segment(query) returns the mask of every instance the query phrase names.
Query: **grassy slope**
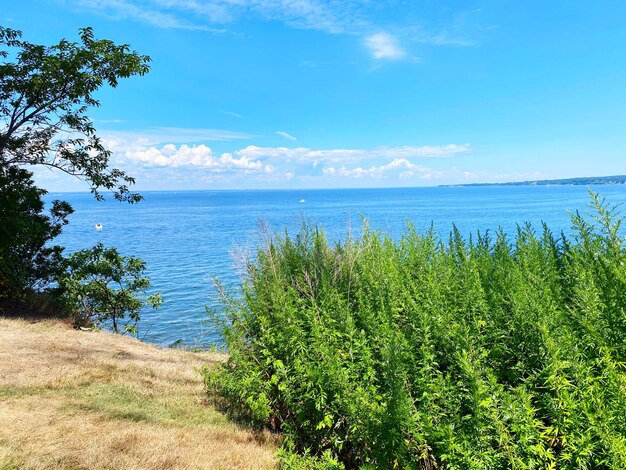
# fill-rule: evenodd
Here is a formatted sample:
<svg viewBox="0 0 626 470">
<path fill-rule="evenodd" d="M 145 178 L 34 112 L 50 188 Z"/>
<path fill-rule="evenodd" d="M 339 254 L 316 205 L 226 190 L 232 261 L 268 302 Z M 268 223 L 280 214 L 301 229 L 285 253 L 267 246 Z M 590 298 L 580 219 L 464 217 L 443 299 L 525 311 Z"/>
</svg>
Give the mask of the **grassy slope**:
<svg viewBox="0 0 626 470">
<path fill-rule="evenodd" d="M 199 367 L 221 360 L 219 355 L 158 348 L 132 339 L 101 332 L 86 332 L 74 330 L 60 322 L 50 321 L 33 322 L 0 318 L 0 469 L 19 468 L 152 468 L 272 468 L 275 444 L 270 437 L 237 427 L 204 401 L 204 390 Z"/>
</svg>

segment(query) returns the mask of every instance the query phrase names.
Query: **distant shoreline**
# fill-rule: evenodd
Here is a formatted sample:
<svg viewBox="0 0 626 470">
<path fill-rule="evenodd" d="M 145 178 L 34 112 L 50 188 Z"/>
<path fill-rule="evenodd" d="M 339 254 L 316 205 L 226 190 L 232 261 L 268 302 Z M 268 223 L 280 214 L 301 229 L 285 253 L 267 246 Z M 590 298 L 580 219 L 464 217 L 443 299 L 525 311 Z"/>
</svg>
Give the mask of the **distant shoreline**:
<svg viewBox="0 0 626 470">
<path fill-rule="evenodd" d="M 585 177 L 545 180 L 533 180 L 518 182 L 484 183 L 472 183 L 440 185 L 439 187 L 459 187 L 482 186 L 537 186 L 560 185 L 605 185 L 626 184 L 626 175 L 617 175 L 613 176 Z"/>
</svg>

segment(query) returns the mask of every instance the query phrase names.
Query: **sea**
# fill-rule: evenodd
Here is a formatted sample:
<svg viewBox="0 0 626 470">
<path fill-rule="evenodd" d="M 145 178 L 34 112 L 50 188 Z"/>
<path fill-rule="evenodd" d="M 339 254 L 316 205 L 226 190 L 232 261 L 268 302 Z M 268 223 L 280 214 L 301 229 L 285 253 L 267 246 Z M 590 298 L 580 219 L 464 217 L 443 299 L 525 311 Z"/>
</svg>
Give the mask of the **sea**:
<svg viewBox="0 0 626 470">
<path fill-rule="evenodd" d="M 220 328 L 209 320 L 207 309 L 219 315 L 221 304 L 215 285 L 216 278 L 229 291 L 235 293 L 241 284 L 241 258 L 252 256 L 266 234 L 295 234 L 304 222 L 324 228 L 330 240 L 344 240 L 349 233 L 357 237 L 366 219 L 371 228 L 385 232 L 397 239 L 405 232 L 408 222 L 422 232 L 433 226 L 438 235 L 447 238 L 454 224 L 465 237 L 472 233 L 501 230 L 514 235 L 518 224 L 529 222 L 539 229 L 543 220 L 555 233 L 571 231 L 570 211 L 588 211 L 589 189 L 599 193 L 611 203 L 623 203 L 626 199 L 626 185 L 606 185 L 593 187 L 552 185 L 548 186 L 511 186 L 433 187 L 381 189 L 190 191 L 141 192 L 145 200 L 133 205 L 118 202 L 111 198 L 99 203 L 90 193 L 50 193 L 45 197 L 48 202 L 57 199 L 69 201 L 75 210 L 57 241 L 69 252 L 90 247 L 99 242 L 116 247 L 123 254 L 141 257 L 147 264 L 147 274 L 152 280 L 152 290 L 160 292 L 164 301 L 159 310 L 144 310 L 137 335 L 142 340 L 164 346 L 177 345 L 204 347 L 222 344 Z M 96 230 L 97 223 L 102 225 L 102 230 Z"/>
</svg>

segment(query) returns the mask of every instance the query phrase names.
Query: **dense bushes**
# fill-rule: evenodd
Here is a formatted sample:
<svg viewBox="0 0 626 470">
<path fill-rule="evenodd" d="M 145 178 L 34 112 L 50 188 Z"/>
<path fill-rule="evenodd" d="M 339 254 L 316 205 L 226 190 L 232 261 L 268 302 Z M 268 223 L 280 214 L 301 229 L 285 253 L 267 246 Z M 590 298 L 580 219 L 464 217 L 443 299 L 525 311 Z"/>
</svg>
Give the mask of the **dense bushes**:
<svg viewBox="0 0 626 470">
<path fill-rule="evenodd" d="M 513 241 L 500 232 L 493 237 L 482 233 L 465 241 L 456 229 L 445 243 L 432 232 L 419 235 L 411 226 L 399 242 L 367 229 L 359 239 L 331 245 L 320 230 L 305 227 L 294 237 L 272 238 L 247 267 L 247 276 L 240 295 L 226 297 L 224 335 L 231 357 L 220 369 L 206 370 L 206 386 L 241 416 L 284 433 L 284 462 L 286 466 L 366 468 L 626 468 L 626 254 L 615 210 L 592 194 L 596 218 L 587 220 L 577 213 L 572 215 L 573 237 L 555 236 L 545 227 L 536 233 L 529 225 L 520 226 Z"/>
<path fill-rule="evenodd" d="M 0 301 L 6 299 L 19 300 L 29 292 L 43 288 L 55 279 L 63 269 L 62 247 L 52 244 L 52 240 L 60 234 L 63 226 L 68 223 L 67 218 L 73 211 L 68 203 L 54 200 L 48 215 L 45 211 L 42 197 L 47 192 L 35 186 L 30 172 L 15 166 L 7 167 L 0 165 Z"/>
</svg>

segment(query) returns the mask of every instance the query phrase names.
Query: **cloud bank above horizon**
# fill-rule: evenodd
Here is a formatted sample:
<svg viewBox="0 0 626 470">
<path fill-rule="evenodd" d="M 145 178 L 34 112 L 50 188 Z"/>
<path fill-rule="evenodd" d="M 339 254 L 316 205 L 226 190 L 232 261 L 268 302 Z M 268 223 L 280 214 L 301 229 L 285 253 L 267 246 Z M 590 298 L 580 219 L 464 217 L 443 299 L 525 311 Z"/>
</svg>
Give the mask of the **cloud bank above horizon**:
<svg viewBox="0 0 626 470">
<path fill-rule="evenodd" d="M 229 176 L 230 180 L 255 178 L 259 180 L 274 180 L 282 178 L 293 180 L 302 176 L 306 179 L 315 178 L 338 179 L 365 178 L 382 179 L 399 176 L 404 180 L 411 179 L 428 179 L 445 176 L 445 172 L 416 164 L 413 160 L 450 158 L 471 153 L 470 143 L 458 144 L 380 147 L 369 149 L 350 148 L 314 149 L 303 147 L 265 147 L 250 145 L 219 153 L 205 143 L 192 144 L 184 143 L 185 137 L 213 135 L 217 139 L 241 140 L 246 134 L 217 130 L 188 129 L 166 130 L 161 129 L 147 132 L 112 132 L 103 134 L 103 141 L 112 152 L 114 163 L 139 173 L 160 168 L 190 170 L 207 175 Z"/>
</svg>

